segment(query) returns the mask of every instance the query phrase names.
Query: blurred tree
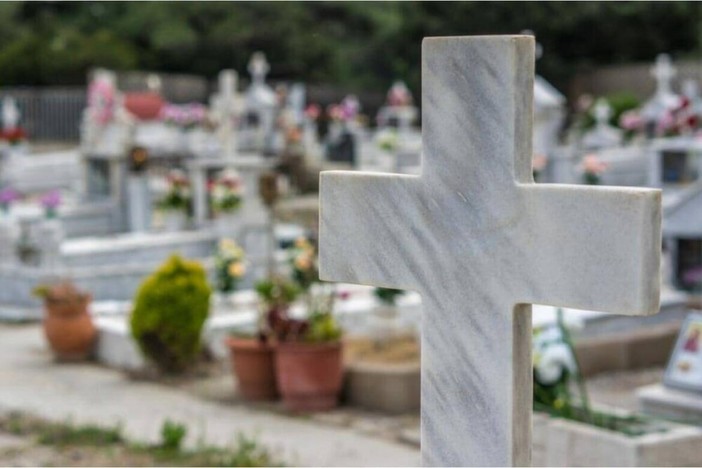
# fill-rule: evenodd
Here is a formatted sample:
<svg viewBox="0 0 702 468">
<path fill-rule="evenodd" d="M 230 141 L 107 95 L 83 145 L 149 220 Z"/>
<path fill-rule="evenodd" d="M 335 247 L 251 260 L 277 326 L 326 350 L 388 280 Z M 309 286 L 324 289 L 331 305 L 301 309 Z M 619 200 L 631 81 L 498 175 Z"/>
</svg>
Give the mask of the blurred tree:
<svg viewBox="0 0 702 468">
<path fill-rule="evenodd" d="M 0 2 L 0 84 L 63 84 L 84 82 L 87 68 L 98 65 L 119 69 L 137 68 L 214 76 L 221 68 L 235 68 L 246 78 L 246 67 L 252 51 L 263 50 L 272 64 L 271 77 L 331 83 L 353 90 L 385 91 L 395 78 L 403 78 L 417 95 L 420 77 L 420 42 L 424 36 L 518 33 L 526 28 L 534 31 L 545 52 L 537 64 L 538 72 L 560 87 L 580 68 L 629 61 L 651 61 L 661 51 L 677 56 L 692 55 L 702 50 L 702 4 L 694 2 L 493 2 L 172 2 Z"/>
</svg>

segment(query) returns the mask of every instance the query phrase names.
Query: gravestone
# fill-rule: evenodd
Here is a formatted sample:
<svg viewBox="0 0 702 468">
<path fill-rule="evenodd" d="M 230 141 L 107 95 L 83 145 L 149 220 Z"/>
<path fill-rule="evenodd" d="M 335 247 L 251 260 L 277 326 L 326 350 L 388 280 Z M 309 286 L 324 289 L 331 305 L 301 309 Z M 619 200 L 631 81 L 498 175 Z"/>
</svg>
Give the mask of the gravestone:
<svg viewBox="0 0 702 468">
<path fill-rule="evenodd" d="M 270 68 L 265 56 L 262 52 L 255 52 L 252 56 L 248 66 L 248 70 L 251 77 L 251 83 L 245 94 L 245 108 L 240 137 L 240 148 L 244 151 L 254 151 L 265 150 L 267 145 L 270 145 L 275 124 L 274 120 L 277 103 L 276 94 L 265 81 Z"/>
<path fill-rule="evenodd" d="M 605 99 L 599 98 L 596 103 L 593 111 L 595 122 L 595 126 L 584 135 L 582 144 L 585 149 L 598 149 L 616 147 L 620 145 L 622 140 L 622 136 L 620 130 L 610 125 L 609 122 L 613 112 L 611 107 Z"/>
<path fill-rule="evenodd" d="M 534 64 L 534 38 L 522 36 L 432 38 L 424 39 L 422 50 L 423 163 L 421 176 L 334 171 L 322 173 L 320 196 L 320 275 L 324 279 L 419 291 L 423 298 L 421 442 L 423 463 L 431 465 L 526 465 L 530 463 L 532 390 L 531 335 L 531 307 L 533 303 L 606 311 L 623 314 L 652 314 L 658 311 L 660 248 L 660 190 L 646 189 L 569 186 L 532 183 L 531 149 Z"/>
<path fill-rule="evenodd" d="M 678 106 L 680 102 L 679 97 L 672 90 L 672 81 L 677 73 L 669 54 L 659 54 L 656 59 L 656 63 L 650 72 L 656 81 L 656 89 L 653 97 L 646 102 L 643 107 L 641 113 L 646 123 L 646 130 L 649 136 L 653 136 L 656 132 L 656 125 L 659 120 L 667 112 Z"/>
<path fill-rule="evenodd" d="M 16 102 L 14 98 L 10 96 L 6 96 L 2 101 L 2 126 L 3 130 L 8 131 L 17 130 L 20 118 L 20 113 Z"/>
<path fill-rule="evenodd" d="M 222 70 L 218 76 L 219 92 L 215 106 L 220 120 L 217 134 L 222 147 L 222 156 L 226 159 L 232 159 L 236 154 L 237 146 L 234 128 L 237 116 L 236 92 L 238 76 L 236 71 L 232 70 Z"/>
</svg>

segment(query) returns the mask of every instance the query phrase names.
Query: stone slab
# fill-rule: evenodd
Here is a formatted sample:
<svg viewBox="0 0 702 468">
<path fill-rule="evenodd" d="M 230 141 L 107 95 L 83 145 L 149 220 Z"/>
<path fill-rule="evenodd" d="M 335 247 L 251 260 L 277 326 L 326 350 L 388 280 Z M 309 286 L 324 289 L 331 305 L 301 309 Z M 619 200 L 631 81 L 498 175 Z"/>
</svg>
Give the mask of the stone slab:
<svg viewBox="0 0 702 468">
<path fill-rule="evenodd" d="M 664 432 L 647 434 L 640 436 L 630 437 L 623 434 L 568 420 L 553 419 L 548 422 L 546 453 L 546 466 L 698 466 L 702 461 L 702 454 L 699 449 L 702 445 L 702 430 L 693 426 L 672 425 Z"/>
<path fill-rule="evenodd" d="M 666 387 L 662 384 L 654 384 L 637 389 L 637 396 L 641 410 L 646 413 L 655 416 L 662 417 L 679 421 L 702 426 L 702 394 Z M 702 463 L 702 457 L 699 462 Z"/>
<path fill-rule="evenodd" d="M 389 364 L 356 362 L 347 364 L 344 391 L 346 401 L 352 405 L 367 409 L 384 413 L 395 414 L 411 413 L 419 410 L 420 404 L 420 364 Z"/>
</svg>

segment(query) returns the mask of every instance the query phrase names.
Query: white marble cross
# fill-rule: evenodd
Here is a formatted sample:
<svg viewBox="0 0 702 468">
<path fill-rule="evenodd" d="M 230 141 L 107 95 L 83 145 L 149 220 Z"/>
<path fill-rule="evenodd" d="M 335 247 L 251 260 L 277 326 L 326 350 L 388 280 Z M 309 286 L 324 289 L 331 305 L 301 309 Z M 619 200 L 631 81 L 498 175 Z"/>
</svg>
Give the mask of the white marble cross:
<svg viewBox="0 0 702 468">
<path fill-rule="evenodd" d="M 655 65 L 651 70 L 652 76 L 656 79 L 657 85 L 656 94 L 665 95 L 672 94 L 672 85 L 671 83 L 673 78 L 677 73 L 668 54 L 658 54 Z"/>
<path fill-rule="evenodd" d="M 532 389 L 531 338 L 531 305 L 535 303 L 629 314 L 652 314 L 658 311 L 661 213 L 659 190 L 533 184 L 531 165 L 531 138 L 534 67 L 534 39 L 526 36 L 425 38 L 422 48 L 423 171 L 420 176 L 331 171 L 321 174 L 320 239 L 320 269 L 322 279 L 420 291 L 423 300 L 421 405 L 422 459 L 428 465 L 527 465 L 530 461 Z"/>
<path fill-rule="evenodd" d="M 234 130 L 236 114 L 236 92 L 238 75 L 235 70 L 226 69 L 220 72 L 218 78 L 219 89 L 218 104 L 218 109 L 221 121 L 219 127 L 218 134 L 222 147 L 222 154 L 225 159 L 230 159 L 235 156 L 237 148 L 236 136 Z"/>
</svg>

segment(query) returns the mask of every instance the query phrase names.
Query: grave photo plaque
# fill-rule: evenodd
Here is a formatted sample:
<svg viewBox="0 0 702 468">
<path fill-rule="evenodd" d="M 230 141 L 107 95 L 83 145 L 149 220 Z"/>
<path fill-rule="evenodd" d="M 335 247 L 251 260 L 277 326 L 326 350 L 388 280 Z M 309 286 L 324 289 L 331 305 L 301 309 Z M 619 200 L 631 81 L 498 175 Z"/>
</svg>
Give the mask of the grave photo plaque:
<svg viewBox="0 0 702 468">
<path fill-rule="evenodd" d="M 671 357 L 666 369 L 663 381 L 668 386 L 702 393 L 702 313 L 695 313 L 688 316 L 682 326 Z"/>
</svg>

